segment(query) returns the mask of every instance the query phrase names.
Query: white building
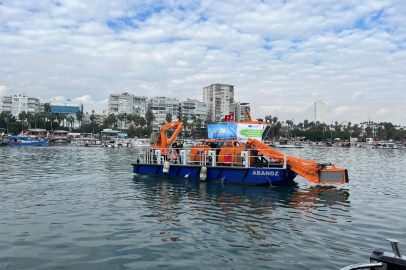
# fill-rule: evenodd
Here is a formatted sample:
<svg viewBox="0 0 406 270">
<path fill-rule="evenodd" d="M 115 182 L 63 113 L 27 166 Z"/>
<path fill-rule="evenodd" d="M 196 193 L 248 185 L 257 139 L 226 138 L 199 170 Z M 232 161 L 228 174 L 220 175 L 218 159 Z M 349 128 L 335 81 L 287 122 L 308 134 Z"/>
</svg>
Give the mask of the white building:
<svg viewBox="0 0 406 270">
<path fill-rule="evenodd" d="M 143 96 L 136 96 L 127 92 L 122 93 L 124 94 L 110 94 L 108 102 L 108 110 L 110 114 L 120 114 L 125 113 L 134 115 L 135 114 L 144 118 L 147 110 L 147 97 Z"/>
<path fill-rule="evenodd" d="M 184 117 L 188 118 L 188 122 L 192 122 L 192 117 L 195 115 L 196 119 L 200 119 L 204 122 L 207 118 L 207 106 L 205 102 L 203 102 L 193 99 L 187 99 L 187 100 L 180 103 L 179 106 L 179 119 L 183 121 Z"/>
<path fill-rule="evenodd" d="M 13 116 L 18 117 L 18 114 L 24 111 L 27 113 L 33 114 L 41 112 L 40 111 L 40 101 L 38 98 L 32 97 L 28 97 L 27 95 L 23 94 L 24 95 L 4 96 L 3 96 L 1 101 L 2 103 L 2 107 L 3 111 L 7 111 L 12 112 Z"/>
<path fill-rule="evenodd" d="M 207 105 L 208 115 L 208 119 L 211 119 L 212 121 L 219 122 L 223 119 L 225 115 L 232 114 L 234 113 L 234 86 L 232 85 L 216 83 L 209 86 L 203 88 L 203 100 Z"/>
<path fill-rule="evenodd" d="M 178 120 L 179 118 L 179 101 L 178 99 L 163 97 L 156 97 L 148 99 L 148 110 L 152 110 L 151 111 L 155 117 L 155 119 L 151 125 L 153 130 L 153 131 L 157 132 L 162 125 L 166 123 L 167 123 L 166 118 L 166 116 L 168 113 L 172 115 L 172 121 L 174 120 Z"/>
<path fill-rule="evenodd" d="M 321 123 L 326 123 L 326 103 L 322 101 L 317 101 L 315 102 L 314 103 L 314 120 L 315 122 L 319 121 Z"/>
<path fill-rule="evenodd" d="M 249 121 L 248 114 L 247 116 L 246 110 L 250 111 L 250 104 L 248 103 L 237 102 L 235 103 L 234 104 L 234 113 L 235 121 L 238 122 L 244 122 Z"/>
</svg>

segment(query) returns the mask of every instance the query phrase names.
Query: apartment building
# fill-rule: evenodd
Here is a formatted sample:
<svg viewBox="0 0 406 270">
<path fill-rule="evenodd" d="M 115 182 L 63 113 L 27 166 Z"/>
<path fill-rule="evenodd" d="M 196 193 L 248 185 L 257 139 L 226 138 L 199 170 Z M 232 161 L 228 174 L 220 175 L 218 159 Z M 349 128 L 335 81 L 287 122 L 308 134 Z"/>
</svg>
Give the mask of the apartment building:
<svg viewBox="0 0 406 270">
<path fill-rule="evenodd" d="M 191 122 L 194 115 L 196 119 L 200 119 L 204 122 L 207 118 L 207 104 L 204 102 L 198 100 L 192 99 L 187 99 L 186 101 L 180 102 L 179 107 L 179 119 L 183 120 L 185 117 Z"/>
<path fill-rule="evenodd" d="M 236 102 L 234 104 L 234 113 L 235 121 L 238 122 L 244 122 L 249 121 L 248 114 L 247 116 L 246 110 L 250 111 L 250 103 Z"/>
<path fill-rule="evenodd" d="M 25 94 L 21 95 L 7 96 L 2 97 L 1 101 L 2 103 L 2 107 L 3 111 L 7 111 L 12 112 L 13 116 L 18 117 L 18 114 L 24 111 L 27 113 L 34 114 L 39 112 L 40 110 L 40 100 L 37 98 L 33 97 L 29 97 Z"/>
<path fill-rule="evenodd" d="M 147 103 L 148 105 L 148 110 L 151 110 L 155 117 L 155 119 L 152 124 L 152 128 L 155 132 L 159 131 L 159 127 L 166 123 L 166 116 L 168 113 L 172 115 L 172 120 L 178 120 L 179 118 L 179 100 L 174 98 L 160 97 L 153 97 L 155 98 L 150 98 Z"/>
<path fill-rule="evenodd" d="M 226 115 L 234 113 L 234 85 L 215 83 L 217 84 L 212 84 L 203 88 L 203 101 L 206 103 L 208 112 L 208 118 L 216 122 L 220 122 L 224 117 Z"/>
<path fill-rule="evenodd" d="M 108 110 L 110 114 L 120 114 L 125 113 L 134 115 L 135 114 L 144 118 L 147 111 L 147 97 L 143 96 L 136 96 L 127 92 L 125 92 L 121 94 L 110 94 L 108 102 Z"/>
</svg>

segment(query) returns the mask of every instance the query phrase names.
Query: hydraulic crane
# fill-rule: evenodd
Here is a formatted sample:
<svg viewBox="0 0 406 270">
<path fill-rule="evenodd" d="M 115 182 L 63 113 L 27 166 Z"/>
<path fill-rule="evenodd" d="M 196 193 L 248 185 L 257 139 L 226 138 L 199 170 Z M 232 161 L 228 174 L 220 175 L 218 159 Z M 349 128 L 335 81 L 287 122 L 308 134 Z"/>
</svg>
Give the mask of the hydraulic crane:
<svg viewBox="0 0 406 270">
<path fill-rule="evenodd" d="M 173 122 L 163 125 L 161 128 L 160 136 L 156 143 L 155 143 L 150 147 L 153 148 L 160 148 L 162 154 L 168 154 L 168 149 L 176 139 L 183 126 L 183 123 L 178 121 L 173 121 Z M 167 131 L 171 129 L 175 129 L 174 133 L 172 135 L 168 141 Z"/>
<path fill-rule="evenodd" d="M 286 164 L 290 166 L 293 171 L 314 183 L 325 184 L 341 184 L 348 183 L 348 173 L 346 169 L 337 169 L 334 165 L 328 164 L 320 164 L 316 162 L 308 160 L 302 159 L 286 156 L 265 144 L 255 139 L 247 139 L 247 148 L 256 150 L 259 154 L 270 157 L 277 162 L 283 163 L 286 157 Z"/>
</svg>

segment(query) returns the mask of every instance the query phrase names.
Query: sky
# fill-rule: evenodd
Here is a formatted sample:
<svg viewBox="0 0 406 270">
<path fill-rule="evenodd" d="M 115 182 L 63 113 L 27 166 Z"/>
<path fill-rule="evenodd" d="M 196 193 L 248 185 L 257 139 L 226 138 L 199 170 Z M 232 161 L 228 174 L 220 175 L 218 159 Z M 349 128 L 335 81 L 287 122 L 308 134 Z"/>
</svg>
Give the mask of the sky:
<svg viewBox="0 0 406 270">
<path fill-rule="evenodd" d="M 292 120 L 296 123 L 314 119 L 314 101 L 325 101 L 327 105 L 327 121 L 349 121 L 356 123 L 365 121 L 390 122 L 404 126 L 406 122 L 406 1 L 402 0 L 268 0 L 258 1 L 220 0 L 186 1 L 118 0 L 0 0 L 0 96 L 26 94 L 46 101 L 65 98 L 83 100 L 85 112 L 106 110 L 109 94 L 126 92 L 149 97 L 164 96 L 185 100 L 189 98 L 203 99 L 203 88 L 215 82 L 235 85 L 235 101 L 250 102 L 252 118 L 262 118 L 266 115 L 277 116 L 281 121 Z"/>
</svg>

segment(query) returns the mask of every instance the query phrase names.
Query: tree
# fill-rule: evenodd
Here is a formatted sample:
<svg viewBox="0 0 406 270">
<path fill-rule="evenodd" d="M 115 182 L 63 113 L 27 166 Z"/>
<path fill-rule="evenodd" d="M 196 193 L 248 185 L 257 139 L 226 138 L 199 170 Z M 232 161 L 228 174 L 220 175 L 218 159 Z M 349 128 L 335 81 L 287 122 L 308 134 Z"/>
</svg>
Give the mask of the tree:
<svg viewBox="0 0 406 270">
<path fill-rule="evenodd" d="M 145 116 L 146 122 L 147 122 L 147 126 L 151 126 L 152 123 L 155 119 L 155 117 L 152 111 L 150 110 L 148 110 Z"/>
<path fill-rule="evenodd" d="M 144 127 L 146 124 L 146 119 L 142 117 L 140 117 L 140 122 L 139 122 L 141 127 Z"/>
<path fill-rule="evenodd" d="M 268 116 L 264 116 L 266 117 L 264 118 L 266 123 L 272 123 L 272 116 L 270 115 L 266 115 Z"/>
<path fill-rule="evenodd" d="M 70 123 L 71 127 L 72 130 L 73 124 L 75 122 L 75 118 L 73 116 L 69 116 L 68 118 L 67 116 L 67 122 Z"/>
<path fill-rule="evenodd" d="M 50 103 L 45 103 L 44 106 L 44 112 L 49 113 L 51 112 L 51 108 Z"/>
<path fill-rule="evenodd" d="M 309 127 L 309 121 L 306 119 L 305 118 L 303 125 L 304 129 L 308 129 Z"/>
<path fill-rule="evenodd" d="M 51 111 L 48 115 L 48 119 L 50 120 L 51 124 L 51 130 L 53 130 L 52 125 L 53 121 L 56 119 L 56 115 L 53 113 Z"/>
<path fill-rule="evenodd" d="M 9 127 L 10 123 L 9 125 L 10 119 L 14 116 L 10 113 L 12 112 L 7 111 L 3 111 L 1 114 L 3 119 L 4 118 L 6 122 L 7 135 L 9 132 Z"/>
<path fill-rule="evenodd" d="M 83 120 L 83 115 L 84 115 L 82 111 L 78 110 L 76 113 L 76 118 L 79 123 L 80 127 L 81 126 L 82 118 Z"/>
<path fill-rule="evenodd" d="M 92 113 L 89 118 L 92 124 L 93 129 L 93 133 L 91 134 L 94 134 L 94 130 L 95 122 L 94 121 L 96 118 L 94 114 L 94 110 L 92 110 Z"/>
<path fill-rule="evenodd" d="M 134 124 L 136 127 L 140 126 L 141 118 L 143 118 L 136 114 L 133 115 L 133 120 Z"/>
<path fill-rule="evenodd" d="M 28 127 L 29 128 L 31 128 L 31 122 L 34 116 L 30 113 L 27 113 L 26 116 Z"/>
<path fill-rule="evenodd" d="M 59 126 L 61 126 L 61 122 L 65 120 L 66 119 L 66 115 L 64 114 L 59 114 L 58 116 L 57 114 L 57 119 Z"/>
<path fill-rule="evenodd" d="M 173 122 L 172 121 L 172 114 L 168 113 L 167 112 L 165 119 L 167 123 Z"/>
<path fill-rule="evenodd" d="M 119 114 L 117 117 L 117 118 L 120 122 L 120 130 L 122 130 L 122 125 L 124 121 L 125 117 L 124 114 Z"/>
<path fill-rule="evenodd" d="M 21 111 L 18 116 L 18 117 L 21 122 L 22 127 L 22 131 L 21 132 L 25 131 L 24 130 L 24 122 L 26 118 L 27 115 L 25 111 Z"/>
<path fill-rule="evenodd" d="M 32 118 L 33 123 L 34 121 L 35 127 L 36 129 L 37 127 L 37 122 L 41 120 L 41 114 L 39 113 L 35 113 Z"/>
</svg>

